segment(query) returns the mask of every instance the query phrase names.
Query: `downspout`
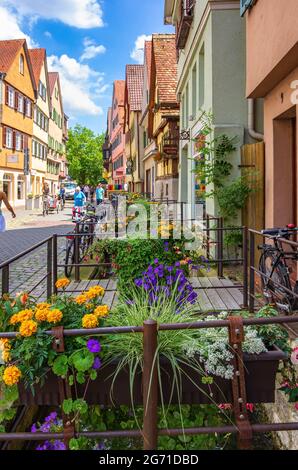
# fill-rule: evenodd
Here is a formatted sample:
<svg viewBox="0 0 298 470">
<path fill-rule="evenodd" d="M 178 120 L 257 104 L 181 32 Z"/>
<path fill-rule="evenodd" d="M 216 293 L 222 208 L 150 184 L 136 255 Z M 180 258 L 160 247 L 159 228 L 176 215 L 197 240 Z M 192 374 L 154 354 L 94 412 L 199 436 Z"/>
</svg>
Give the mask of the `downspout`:
<svg viewBox="0 0 298 470">
<path fill-rule="evenodd" d="M 255 100 L 250 98 L 248 100 L 248 130 L 249 136 L 255 140 L 262 141 L 264 140 L 264 134 L 258 133 L 255 129 L 255 118 L 254 114 L 255 106 Z"/>
</svg>

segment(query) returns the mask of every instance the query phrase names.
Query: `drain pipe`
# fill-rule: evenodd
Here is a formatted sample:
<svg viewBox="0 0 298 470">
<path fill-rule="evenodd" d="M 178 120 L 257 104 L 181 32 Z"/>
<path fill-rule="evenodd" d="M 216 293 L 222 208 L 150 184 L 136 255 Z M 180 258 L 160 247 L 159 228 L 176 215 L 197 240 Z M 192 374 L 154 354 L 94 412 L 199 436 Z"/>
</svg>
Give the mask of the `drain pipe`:
<svg viewBox="0 0 298 470">
<path fill-rule="evenodd" d="M 255 104 L 255 100 L 250 98 L 248 100 L 248 132 L 250 137 L 254 139 L 259 141 L 263 141 L 264 139 L 264 134 L 259 133 L 255 131 L 255 118 L 254 114 Z"/>
</svg>

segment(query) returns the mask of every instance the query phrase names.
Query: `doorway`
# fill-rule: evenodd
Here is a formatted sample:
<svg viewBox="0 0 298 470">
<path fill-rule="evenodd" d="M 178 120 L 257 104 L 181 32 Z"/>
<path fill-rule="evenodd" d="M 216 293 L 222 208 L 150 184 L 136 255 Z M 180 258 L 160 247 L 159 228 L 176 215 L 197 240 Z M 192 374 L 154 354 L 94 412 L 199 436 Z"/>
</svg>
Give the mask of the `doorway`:
<svg viewBox="0 0 298 470">
<path fill-rule="evenodd" d="M 274 120 L 273 126 L 274 130 L 274 163 L 273 182 L 274 186 L 273 190 L 274 216 L 274 226 L 285 226 L 290 223 L 297 225 L 297 134 L 296 106 Z"/>
</svg>

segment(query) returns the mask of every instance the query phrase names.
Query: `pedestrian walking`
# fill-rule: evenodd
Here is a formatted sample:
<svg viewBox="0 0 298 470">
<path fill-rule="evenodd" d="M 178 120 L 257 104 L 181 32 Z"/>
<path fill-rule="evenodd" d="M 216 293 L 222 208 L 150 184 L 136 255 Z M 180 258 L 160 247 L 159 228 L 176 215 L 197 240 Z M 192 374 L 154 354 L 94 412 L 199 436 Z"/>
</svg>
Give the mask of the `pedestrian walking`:
<svg viewBox="0 0 298 470">
<path fill-rule="evenodd" d="M 89 199 L 89 195 L 90 189 L 88 185 L 85 185 L 83 191 L 85 195 L 87 201 Z"/>
<path fill-rule="evenodd" d="M 86 197 L 84 193 L 85 192 L 82 192 L 80 187 L 78 186 L 75 191 L 74 198 L 73 217 L 76 221 L 78 221 L 83 211 L 83 209 L 86 203 Z"/>
<path fill-rule="evenodd" d="M 6 224 L 4 216 L 2 212 L 1 205 L 2 207 L 2 200 L 3 202 L 12 215 L 13 218 L 17 217 L 13 209 L 8 200 L 6 193 L 0 191 L 0 233 L 5 231 L 6 229 Z"/>
<path fill-rule="evenodd" d="M 97 206 L 101 204 L 103 202 L 104 198 L 104 194 L 105 192 L 103 186 L 102 188 L 102 184 L 99 184 L 96 189 L 96 200 Z"/>
<path fill-rule="evenodd" d="M 64 184 L 61 184 L 59 192 L 59 198 L 61 206 L 61 210 L 63 210 L 65 205 L 65 198 L 66 200 L 65 193 L 65 189 Z"/>
</svg>

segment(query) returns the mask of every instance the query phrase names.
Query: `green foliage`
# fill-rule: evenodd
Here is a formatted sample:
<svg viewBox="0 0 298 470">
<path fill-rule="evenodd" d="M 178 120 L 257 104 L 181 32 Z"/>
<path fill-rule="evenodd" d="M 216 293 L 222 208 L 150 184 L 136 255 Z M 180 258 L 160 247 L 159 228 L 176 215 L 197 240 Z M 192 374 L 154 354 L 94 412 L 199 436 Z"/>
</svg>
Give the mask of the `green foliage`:
<svg viewBox="0 0 298 470">
<path fill-rule="evenodd" d="M 84 184 L 97 185 L 102 178 L 103 165 L 102 146 L 105 138 L 104 134 L 96 135 L 88 128 L 77 125 L 74 128 L 69 130 L 69 139 L 67 143 L 67 156 L 69 164 L 69 174 L 80 185 Z"/>
<path fill-rule="evenodd" d="M 243 238 L 241 230 L 237 229 L 234 230 L 226 231 L 224 235 L 224 244 L 227 246 L 241 246 L 243 242 Z"/>
<path fill-rule="evenodd" d="M 214 194 L 218 201 L 221 216 L 225 219 L 232 219 L 237 217 L 238 212 L 244 208 L 247 201 L 249 197 L 253 190 L 249 183 L 248 177 L 240 177 L 231 183 L 214 190 Z"/>
</svg>

